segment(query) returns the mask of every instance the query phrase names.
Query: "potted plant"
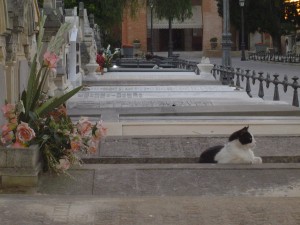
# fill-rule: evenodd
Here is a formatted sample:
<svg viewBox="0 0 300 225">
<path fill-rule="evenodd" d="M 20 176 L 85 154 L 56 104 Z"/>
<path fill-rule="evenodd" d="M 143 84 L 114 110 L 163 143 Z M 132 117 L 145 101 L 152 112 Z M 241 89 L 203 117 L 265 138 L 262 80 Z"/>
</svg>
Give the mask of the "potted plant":
<svg viewBox="0 0 300 225">
<path fill-rule="evenodd" d="M 218 41 L 217 37 L 213 37 L 210 39 L 211 49 L 214 50 L 217 48 L 217 43 L 218 45 L 217 41 Z"/>
<path fill-rule="evenodd" d="M 140 40 L 136 39 L 133 41 L 133 46 L 136 48 L 140 48 L 141 45 Z"/>
</svg>

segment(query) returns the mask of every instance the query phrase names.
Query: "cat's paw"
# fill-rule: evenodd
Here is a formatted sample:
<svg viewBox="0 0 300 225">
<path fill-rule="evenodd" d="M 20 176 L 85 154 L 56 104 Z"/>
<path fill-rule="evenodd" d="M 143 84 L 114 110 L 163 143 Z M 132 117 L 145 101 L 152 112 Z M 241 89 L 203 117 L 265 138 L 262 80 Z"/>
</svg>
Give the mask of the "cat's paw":
<svg viewBox="0 0 300 225">
<path fill-rule="evenodd" d="M 251 163 L 256 164 L 262 164 L 262 158 L 260 157 L 254 157 L 253 162 Z"/>
</svg>

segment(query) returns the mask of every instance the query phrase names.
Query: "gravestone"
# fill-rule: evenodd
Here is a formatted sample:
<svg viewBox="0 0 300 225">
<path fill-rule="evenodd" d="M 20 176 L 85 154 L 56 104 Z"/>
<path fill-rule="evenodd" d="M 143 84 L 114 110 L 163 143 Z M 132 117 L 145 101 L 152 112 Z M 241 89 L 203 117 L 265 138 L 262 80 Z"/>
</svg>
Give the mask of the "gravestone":
<svg viewBox="0 0 300 225">
<path fill-rule="evenodd" d="M 73 26 L 69 33 L 69 37 L 68 58 L 68 65 L 67 67 L 69 76 L 68 78 L 71 83 L 72 87 L 77 87 L 81 85 L 82 83 L 82 75 L 80 70 L 81 66 L 81 59 L 80 50 L 79 46 L 81 41 L 80 38 L 79 34 L 80 30 L 79 25 L 79 19 L 77 15 L 77 7 L 74 7 L 76 8 L 66 10 L 66 15 L 65 20 L 73 25 Z"/>
<path fill-rule="evenodd" d="M 88 77 L 96 77 L 96 72 L 95 72 L 98 66 L 96 62 L 97 45 L 96 45 L 94 29 L 90 27 L 90 24 L 86 8 L 85 10 L 83 2 L 80 2 L 79 7 L 79 18 L 81 30 L 83 35 L 83 39 L 80 46 L 82 67 L 84 71 L 86 75 L 87 73 Z"/>
</svg>

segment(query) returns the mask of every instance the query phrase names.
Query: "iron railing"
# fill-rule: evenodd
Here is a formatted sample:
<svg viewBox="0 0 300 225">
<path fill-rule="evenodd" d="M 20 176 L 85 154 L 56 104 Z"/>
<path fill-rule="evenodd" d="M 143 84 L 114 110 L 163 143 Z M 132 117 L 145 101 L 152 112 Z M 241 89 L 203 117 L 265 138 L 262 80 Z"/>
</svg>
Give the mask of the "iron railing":
<svg viewBox="0 0 300 225">
<path fill-rule="evenodd" d="M 276 53 L 272 53 L 260 52 L 258 53 L 249 53 L 248 56 L 249 60 L 260 61 L 280 62 L 287 63 L 300 63 L 300 54 L 294 54 L 290 53 L 286 55 L 281 55 Z"/>
<path fill-rule="evenodd" d="M 247 69 L 243 70 L 239 68 L 233 69 L 235 68 L 214 65 L 212 72 L 216 80 L 219 74 L 219 80 L 224 84 L 226 83 L 233 86 L 241 87 L 241 79 L 242 81 L 246 80 L 246 91 L 249 96 L 252 97 L 251 90 L 251 81 L 254 86 L 257 80 L 259 83 L 258 97 L 263 98 L 264 96 L 264 82 L 267 89 L 270 87 L 270 83 L 274 85 L 274 90 L 273 101 L 280 101 L 279 90 L 279 85 L 283 86 L 283 92 L 287 92 L 288 88 L 290 87 L 295 90 L 293 92 L 293 96 L 292 105 L 298 107 L 299 107 L 298 90 L 300 86 L 298 82 L 299 77 L 293 76 L 291 83 L 286 74 L 281 82 L 279 79 L 279 74 L 274 74 L 272 79 L 270 74 L 268 72 L 265 77 L 263 72 L 258 72 L 258 76 L 254 70 L 252 71 Z"/>
</svg>

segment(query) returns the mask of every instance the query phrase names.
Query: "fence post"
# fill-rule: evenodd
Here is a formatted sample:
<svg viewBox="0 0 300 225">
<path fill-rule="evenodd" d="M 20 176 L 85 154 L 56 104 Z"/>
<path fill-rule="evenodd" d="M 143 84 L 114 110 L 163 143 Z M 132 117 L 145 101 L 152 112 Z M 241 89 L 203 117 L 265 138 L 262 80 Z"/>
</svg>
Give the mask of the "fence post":
<svg viewBox="0 0 300 225">
<path fill-rule="evenodd" d="M 258 71 L 259 75 L 258 79 L 260 83 L 259 85 L 259 89 L 258 96 L 263 99 L 264 95 L 263 80 L 264 82 L 263 72 L 259 72 Z"/>
<path fill-rule="evenodd" d="M 298 90 L 296 90 L 300 87 L 299 86 L 297 81 L 299 78 L 295 76 L 292 78 L 294 80 L 292 88 L 293 86 L 294 90 L 293 101 L 292 105 L 298 107 L 299 107 L 298 92 Z"/>
<path fill-rule="evenodd" d="M 251 78 L 252 78 L 252 84 L 255 85 L 256 74 L 257 73 L 253 70 Z"/>
<path fill-rule="evenodd" d="M 239 87 L 240 87 L 240 68 L 237 68 L 236 75 L 237 76 L 236 81 L 236 86 Z"/>
<path fill-rule="evenodd" d="M 216 80 L 216 64 L 214 64 L 214 66 L 212 70 L 213 74 L 213 76 Z"/>
<path fill-rule="evenodd" d="M 279 81 L 278 79 L 279 75 L 278 74 L 274 74 L 273 77 L 274 77 L 274 81 L 273 82 L 275 86 L 274 89 L 274 94 L 273 99 L 274 101 L 278 101 L 280 100 L 278 88 Z"/>
<path fill-rule="evenodd" d="M 252 98 L 251 92 L 250 81 L 250 77 L 251 75 L 249 73 L 250 70 L 248 68 L 246 71 L 246 75 L 245 75 L 247 80 L 246 81 L 246 91 L 248 95 L 248 96 Z"/>
</svg>

